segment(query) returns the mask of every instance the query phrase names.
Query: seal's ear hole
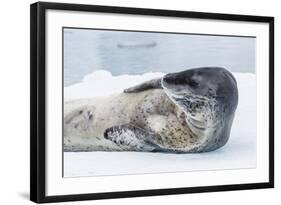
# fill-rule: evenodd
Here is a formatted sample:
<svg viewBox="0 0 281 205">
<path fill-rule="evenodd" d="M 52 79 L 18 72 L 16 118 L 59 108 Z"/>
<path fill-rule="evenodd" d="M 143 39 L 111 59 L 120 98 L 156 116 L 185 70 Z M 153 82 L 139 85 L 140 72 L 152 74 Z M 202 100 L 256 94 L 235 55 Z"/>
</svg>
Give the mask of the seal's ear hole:
<svg viewBox="0 0 281 205">
<path fill-rule="evenodd" d="M 80 109 L 79 114 L 82 114 L 83 112 L 83 110 L 81 110 Z"/>
</svg>

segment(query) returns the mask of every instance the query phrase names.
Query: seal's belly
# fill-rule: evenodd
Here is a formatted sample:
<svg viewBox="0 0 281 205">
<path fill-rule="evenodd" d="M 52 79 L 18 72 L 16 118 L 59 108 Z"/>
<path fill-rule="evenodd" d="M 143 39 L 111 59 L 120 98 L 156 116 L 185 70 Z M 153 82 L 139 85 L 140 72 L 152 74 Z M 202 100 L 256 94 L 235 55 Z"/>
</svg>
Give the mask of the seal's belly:
<svg viewBox="0 0 281 205">
<path fill-rule="evenodd" d="M 136 93 L 132 93 L 128 94 L 124 93 L 114 95 L 104 98 L 98 98 L 87 100 L 74 101 L 65 103 L 64 128 L 64 149 L 67 151 L 95 151 L 99 150 L 104 151 L 122 150 L 122 146 L 117 145 L 111 141 L 104 138 L 105 130 L 114 126 L 124 125 L 129 124 L 152 133 L 156 133 L 156 135 L 147 136 L 154 139 L 147 139 L 162 148 L 175 149 L 185 151 L 196 146 L 197 138 L 191 135 L 189 128 L 186 122 L 186 115 L 180 110 L 174 104 L 167 96 L 163 90 L 159 89 L 155 89 Z"/>
</svg>

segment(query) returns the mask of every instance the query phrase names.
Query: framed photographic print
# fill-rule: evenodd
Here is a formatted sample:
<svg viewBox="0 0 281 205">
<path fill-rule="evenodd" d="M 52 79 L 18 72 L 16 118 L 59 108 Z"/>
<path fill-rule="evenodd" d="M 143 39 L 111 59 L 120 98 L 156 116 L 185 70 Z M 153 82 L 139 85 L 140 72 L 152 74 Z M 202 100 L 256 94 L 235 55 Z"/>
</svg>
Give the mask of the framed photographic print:
<svg viewBox="0 0 281 205">
<path fill-rule="evenodd" d="M 36 203 L 146 196 L 249 189 L 270 188 L 274 186 L 274 17 L 222 14 L 150 9 L 39 2 L 31 5 L 31 136 L 30 199 Z"/>
</svg>

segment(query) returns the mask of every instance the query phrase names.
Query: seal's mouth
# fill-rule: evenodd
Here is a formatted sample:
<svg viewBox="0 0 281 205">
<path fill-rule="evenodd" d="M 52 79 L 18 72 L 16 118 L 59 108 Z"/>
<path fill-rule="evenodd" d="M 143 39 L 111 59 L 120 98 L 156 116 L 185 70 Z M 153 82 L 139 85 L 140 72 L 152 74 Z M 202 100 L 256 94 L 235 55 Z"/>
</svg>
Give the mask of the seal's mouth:
<svg viewBox="0 0 281 205">
<path fill-rule="evenodd" d="M 189 94 L 183 95 L 170 92 L 170 90 L 166 88 L 163 88 L 165 89 L 168 96 L 186 115 L 186 121 L 189 126 L 191 132 L 193 136 L 205 136 L 209 132 L 208 130 L 212 129 L 217 126 L 217 121 L 214 114 L 215 110 L 212 109 L 214 101 L 213 103 L 212 100 L 202 96 L 197 96 L 193 94 Z"/>
</svg>

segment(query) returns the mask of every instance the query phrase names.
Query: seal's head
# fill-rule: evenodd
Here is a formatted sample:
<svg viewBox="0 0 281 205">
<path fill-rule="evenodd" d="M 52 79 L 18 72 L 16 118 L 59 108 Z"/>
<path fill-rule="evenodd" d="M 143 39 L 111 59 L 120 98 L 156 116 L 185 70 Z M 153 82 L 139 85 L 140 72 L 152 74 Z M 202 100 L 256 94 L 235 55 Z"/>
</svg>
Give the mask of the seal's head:
<svg viewBox="0 0 281 205">
<path fill-rule="evenodd" d="M 236 80 L 232 74 L 224 68 L 214 67 L 204 67 L 200 68 L 196 68 L 183 71 L 182 72 L 166 74 L 162 79 L 162 86 L 169 97 L 175 103 L 186 113 L 187 120 L 194 135 L 214 135 L 213 140 L 217 139 L 221 140 L 220 145 L 213 145 L 208 149 L 212 150 L 225 144 L 228 138 L 234 115 L 238 102 L 238 92 Z"/>
<path fill-rule="evenodd" d="M 183 71 L 182 72 L 166 74 L 162 79 L 162 86 L 169 97 L 186 110 L 190 111 L 190 102 L 197 104 L 197 108 L 204 106 L 204 102 L 215 102 L 221 104 L 219 105 L 226 108 L 225 112 L 232 112 L 236 109 L 238 101 L 238 93 L 236 80 L 230 72 L 223 68 L 215 67 L 204 67 L 200 68 L 196 68 Z"/>
</svg>

